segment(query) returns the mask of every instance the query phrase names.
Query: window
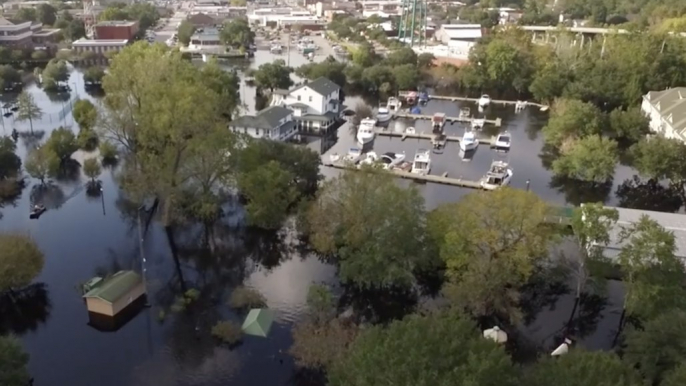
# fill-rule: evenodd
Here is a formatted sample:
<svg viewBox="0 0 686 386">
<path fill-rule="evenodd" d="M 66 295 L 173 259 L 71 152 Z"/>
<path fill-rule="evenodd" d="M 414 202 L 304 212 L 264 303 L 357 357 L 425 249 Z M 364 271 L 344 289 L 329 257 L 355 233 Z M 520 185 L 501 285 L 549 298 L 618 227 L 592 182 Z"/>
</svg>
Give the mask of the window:
<svg viewBox="0 0 686 386">
<path fill-rule="evenodd" d="M 309 96 L 309 102 L 312 102 L 313 101 L 313 97 L 311 96 Z"/>
<path fill-rule="evenodd" d="M 259 128 L 257 128 L 256 131 L 256 136 L 260 136 L 261 134 L 261 132 Z"/>
<path fill-rule="evenodd" d="M 301 101 L 301 97 L 299 94 L 297 97 L 297 101 Z"/>
</svg>

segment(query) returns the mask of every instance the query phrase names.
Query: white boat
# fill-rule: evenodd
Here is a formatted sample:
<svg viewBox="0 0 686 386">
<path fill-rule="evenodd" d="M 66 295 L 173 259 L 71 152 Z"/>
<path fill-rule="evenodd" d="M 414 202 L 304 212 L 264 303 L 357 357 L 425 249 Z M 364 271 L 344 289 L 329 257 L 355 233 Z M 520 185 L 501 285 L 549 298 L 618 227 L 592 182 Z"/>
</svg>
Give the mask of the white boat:
<svg viewBox="0 0 686 386">
<path fill-rule="evenodd" d="M 360 166 L 365 165 L 371 165 L 375 164 L 378 160 L 378 157 L 376 153 L 372 151 L 366 153 L 364 158 L 360 161 Z"/>
<path fill-rule="evenodd" d="M 279 44 L 272 44 L 270 48 L 270 52 L 273 54 L 281 54 L 283 49 L 281 45 Z"/>
<path fill-rule="evenodd" d="M 405 134 L 412 135 L 416 134 L 416 129 L 413 127 L 408 127 L 404 130 Z"/>
<path fill-rule="evenodd" d="M 472 131 L 466 130 L 462 138 L 459 143 L 460 149 L 464 151 L 470 151 L 475 149 L 479 146 L 479 141 L 476 137 L 475 133 Z"/>
<path fill-rule="evenodd" d="M 379 107 L 376 117 L 377 122 L 382 123 L 388 122 L 391 118 L 390 110 L 386 107 Z"/>
<path fill-rule="evenodd" d="M 405 153 L 399 153 L 387 152 L 382 155 L 378 160 L 383 164 L 385 169 L 392 169 L 404 161 L 405 157 Z"/>
<path fill-rule="evenodd" d="M 509 133 L 508 132 L 504 132 L 497 135 L 494 145 L 495 150 L 502 150 L 506 151 L 510 149 L 511 145 L 511 137 Z"/>
<path fill-rule="evenodd" d="M 445 121 L 446 115 L 445 113 L 435 113 L 432 118 L 431 121 L 432 125 L 432 129 L 434 133 L 441 133 L 445 124 L 446 120 Z"/>
<path fill-rule="evenodd" d="M 357 140 L 360 145 L 366 144 L 372 141 L 375 137 L 375 133 L 374 129 L 376 125 L 376 120 L 370 118 L 366 118 L 361 120 L 357 133 Z"/>
<path fill-rule="evenodd" d="M 481 118 L 477 119 L 477 118 L 473 119 L 472 118 L 471 126 L 473 130 L 478 130 L 482 129 L 485 124 L 485 119 Z"/>
<path fill-rule="evenodd" d="M 422 175 L 426 175 L 430 173 L 431 165 L 430 151 L 425 149 L 419 149 L 415 155 L 411 170 L 411 173 Z"/>
<path fill-rule="evenodd" d="M 362 155 L 362 150 L 359 148 L 354 147 L 349 149 L 348 154 L 342 159 L 347 163 L 353 163 L 353 164 L 357 163 L 360 159 Z"/>
<path fill-rule="evenodd" d="M 460 109 L 459 116 L 461 118 L 468 118 L 471 116 L 471 112 L 469 108 L 465 107 L 464 107 Z"/>
<path fill-rule="evenodd" d="M 398 98 L 394 97 L 389 97 L 387 103 L 387 110 L 388 108 L 390 114 L 393 114 L 401 109 L 402 105 L 402 103 Z"/>
<path fill-rule="evenodd" d="M 329 156 L 330 158 L 330 162 L 332 163 L 336 163 L 341 160 L 339 159 L 341 158 L 339 154 L 338 153 L 334 153 Z"/>
<path fill-rule="evenodd" d="M 509 185 L 513 175 L 513 171 L 509 167 L 508 163 L 501 161 L 494 161 L 491 165 L 490 169 L 484 177 L 481 182 L 481 188 L 488 190 L 494 190 L 502 186 Z"/>
<path fill-rule="evenodd" d="M 484 94 L 479 98 L 478 102 L 478 106 L 482 108 L 484 108 L 488 106 L 491 102 L 492 101 L 489 95 L 485 94 Z"/>
</svg>

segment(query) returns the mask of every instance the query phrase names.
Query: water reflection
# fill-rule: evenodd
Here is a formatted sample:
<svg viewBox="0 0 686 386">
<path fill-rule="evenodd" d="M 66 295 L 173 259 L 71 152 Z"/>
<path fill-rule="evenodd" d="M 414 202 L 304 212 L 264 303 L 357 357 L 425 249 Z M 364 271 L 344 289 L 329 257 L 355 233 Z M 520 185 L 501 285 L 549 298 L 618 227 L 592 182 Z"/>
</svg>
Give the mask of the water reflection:
<svg viewBox="0 0 686 386">
<path fill-rule="evenodd" d="M 371 289 L 365 289 L 357 287 L 353 285 L 344 285 L 342 294 L 339 300 L 339 307 L 343 309 L 352 309 L 355 316 L 359 321 L 369 323 L 387 323 L 401 318 L 415 311 L 419 299 L 417 294 L 413 289 L 405 288 Z"/>
<path fill-rule="evenodd" d="M 35 331 L 39 326 L 47 321 L 50 315 L 51 309 L 51 305 L 46 285 L 43 283 L 34 283 L 23 289 L 4 296 L 0 296 L 0 335 L 9 334 L 14 334 L 21 335 L 31 331 Z"/>
<path fill-rule="evenodd" d="M 551 179 L 549 186 L 561 193 L 564 193 L 565 201 L 569 204 L 576 206 L 590 202 L 606 202 L 613 186 L 612 180 L 603 183 L 587 182 L 575 180 L 563 177 L 554 176 Z"/>
<path fill-rule="evenodd" d="M 646 181 L 642 181 L 636 174 L 632 179 L 627 179 L 617 188 L 615 193 L 619 200 L 619 206 L 627 208 L 667 212 L 677 212 L 683 204 L 682 194 L 679 189 L 671 185 L 666 187 L 658 181 L 654 179 L 650 179 Z"/>
</svg>

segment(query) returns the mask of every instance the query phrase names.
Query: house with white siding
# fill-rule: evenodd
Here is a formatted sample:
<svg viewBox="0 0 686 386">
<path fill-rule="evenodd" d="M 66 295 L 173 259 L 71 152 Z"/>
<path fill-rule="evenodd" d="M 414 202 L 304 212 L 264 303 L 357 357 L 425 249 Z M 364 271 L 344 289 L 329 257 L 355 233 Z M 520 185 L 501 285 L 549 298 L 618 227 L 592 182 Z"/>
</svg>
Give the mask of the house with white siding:
<svg viewBox="0 0 686 386">
<path fill-rule="evenodd" d="M 229 129 L 237 133 L 241 133 L 246 134 L 254 138 L 263 138 L 280 141 L 285 141 L 297 134 L 296 124 L 293 120 L 293 111 L 280 106 L 271 106 L 262 110 L 253 116 L 249 115 L 241 116 L 229 123 Z"/>
<path fill-rule="evenodd" d="M 643 112 L 649 120 L 650 131 L 664 135 L 667 138 L 677 139 L 686 143 L 686 87 L 678 87 L 660 91 L 651 91 L 643 96 L 641 108 Z"/>
<path fill-rule="evenodd" d="M 321 77 L 289 91 L 287 95 L 281 99 L 281 105 L 293 111 L 293 118 L 300 132 L 304 134 L 320 134 L 328 131 L 336 122 L 341 113 L 340 86 L 326 78 Z"/>
</svg>

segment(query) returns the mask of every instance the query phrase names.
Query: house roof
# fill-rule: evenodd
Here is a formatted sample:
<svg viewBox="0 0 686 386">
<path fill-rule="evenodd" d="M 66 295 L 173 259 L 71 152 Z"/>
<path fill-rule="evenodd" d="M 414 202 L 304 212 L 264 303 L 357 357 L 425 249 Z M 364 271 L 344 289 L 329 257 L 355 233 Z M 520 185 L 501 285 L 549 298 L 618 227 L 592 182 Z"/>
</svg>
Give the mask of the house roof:
<svg viewBox="0 0 686 386">
<path fill-rule="evenodd" d="M 106 279 L 99 285 L 92 289 L 82 297 L 87 298 L 98 298 L 110 304 L 115 302 L 125 296 L 129 291 L 142 282 L 141 276 L 132 271 L 119 271 L 112 276 Z"/>
<path fill-rule="evenodd" d="M 297 117 L 298 120 L 305 121 L 329 121 L 332 119 L 336 118 L 337 114 L 332 112 L 327 112 L 323 115 L 309 114 L 299 117 Z"/>
<path fill-rule="evenodd" d="M 608 250 L 606 254 L 608 258 L 615 258 L 619 253 L 624 244 L 620 239 L 619 235 L 623 228 L 628 226 L 636 222 L 644 215 L 655 221 L 667 230 L 672 232 L 675 236 L 676 248 L 675 255 L 686 260 L 686 215 L 680 214 L 622 208 L 615 208 L 618 212 L 619 217 L 617 223 L 610 233 L 610 242 L 606 248 Z"/>
<path fill-rule="evenodd" d="M 686 137 L 686 87 L 678 87 L 661 91 L 651 91 L 646 94 L 644 98 L 648 100 L 651 105 L 658 111 L 663 119 L 670 123 L 673 129 L 681 135 Z"/>
<path fill-rule="evenodd" d="M 446 28 L 443 25 L 443 33 L 451 39 L 477 39 L 482 37 L 482 32 L 480 27 L 476 28 Z"/>
<path fill-rule="evenodd" d="M 286 108 L 279 106 L 272 106 L 258 112 L 255 116 L 246 115 L 240 117 L 229 123 L 229 126 L 236 127 L 243 127 L 256 128 L 268 130 L 278 126 L 281 119 L 283 119 L 292 114 L 292 111 Z"/>
<path fill-rule="evenodd" d="M 289 105 L 289 107 L 300 108 L 305 108 L 310 107 L 307 104 L 303 103 L 296 102 Z"/>
<path fill-rule="evenodd" d="M 304 84 L 290 91 L 292 92 L 306 87 L 311 89 L 315 92 L 323 96 L 328 96 L 333 92 L 338 90 L 341 88 L 337 84 L 324 77 L 320 77 L 312 81 Z"/>
<path fill-rule="evenodd" d="M 195 25 L 212 25 L 217 23 L 217 20 L 211 16 L 203 13 L 199 13 L 188 16 L 187 20 L 191 23 Z"/>
</svg>

